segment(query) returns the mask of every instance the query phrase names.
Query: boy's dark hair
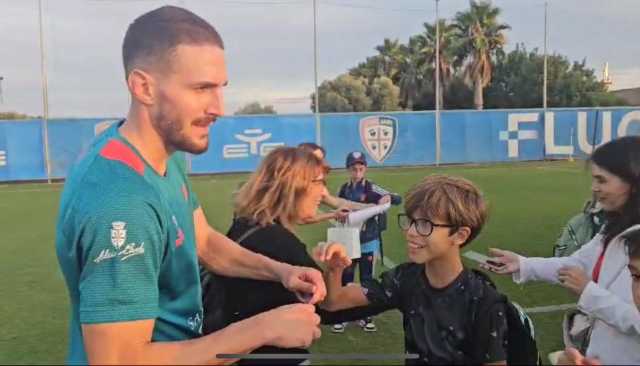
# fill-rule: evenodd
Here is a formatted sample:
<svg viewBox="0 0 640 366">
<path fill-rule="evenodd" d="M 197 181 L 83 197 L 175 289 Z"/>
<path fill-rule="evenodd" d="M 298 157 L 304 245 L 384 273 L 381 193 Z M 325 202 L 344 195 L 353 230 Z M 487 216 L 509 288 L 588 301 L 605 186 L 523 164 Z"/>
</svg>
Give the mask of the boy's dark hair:
<svg viewBox="0 0 640 366">
<path fill-rule="evenodd" d="M 637 230 L 625 235 L 624 236 L 628 255 L 630 259 L 640 259 L 640 230 Z"/>
<path fill-rule="evenodd" d="M 406 195 L 405 208 L 406 214 L 413 218 L 417 213 L 431 220 L 438 219 L 455 226 L 451 229 L 451 233 L 464 226 L 471 228 L 471 233 L 463 246 L 474 240 L 480 232 L 488 216 L 488 210 L 481 191 L 469 180 L 459 177 L 454 177 L 443 175 L 432 175 L 425 178 L 413 187 Z"/>
<path fill-rule="evenodd" d="M 193 13 L 183 8 L 172 6 L 164 6 L 139 16 L 129 25 L 123 41 L 122 54 L 126 78 L 132 70 L 138 67 L 148 67 L 155 66 L 159 63 L 167 63 L 176 47 L 180 45 L 200 45 L 209 44 L 224 49 L 223 41 L 216 29 L 205 20 Z"/>
</svg>

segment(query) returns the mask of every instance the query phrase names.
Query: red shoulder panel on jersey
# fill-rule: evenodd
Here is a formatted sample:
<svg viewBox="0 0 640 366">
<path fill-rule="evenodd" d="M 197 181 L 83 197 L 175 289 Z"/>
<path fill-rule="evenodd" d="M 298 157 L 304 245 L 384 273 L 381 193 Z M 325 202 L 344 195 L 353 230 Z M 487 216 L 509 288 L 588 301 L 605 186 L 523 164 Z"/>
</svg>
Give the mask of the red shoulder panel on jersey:
<svg viewBox="0 0 640 366">
<path fill-rule="evenodd" d="M 123 142 L 116 139 L 112 139 L 101 149 L 100 156 L 101 156 L 107 159 L 121 162 L 129 167 L 141 175 L 144 175 L 144 163 L 140 157 L 128 146 Z"/>
</svg>

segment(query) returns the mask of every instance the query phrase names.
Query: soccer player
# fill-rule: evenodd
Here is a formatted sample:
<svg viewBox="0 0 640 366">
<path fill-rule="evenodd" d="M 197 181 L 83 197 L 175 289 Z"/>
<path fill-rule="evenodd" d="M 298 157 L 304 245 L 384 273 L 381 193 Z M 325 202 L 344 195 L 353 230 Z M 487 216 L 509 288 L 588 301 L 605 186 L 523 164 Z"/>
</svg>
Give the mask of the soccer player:
<svg viewBox="0 0 640 366">
<path fill-rule="evenodd" d="M 116 363 L 173 364 L 230 363 L 234 360 L 215 358 L 220 353 L 234 354 L 245 353 L 264 345 L 283 347 L 306 347 L 321 334 L 313 304 L 323 299 L 326 292 L 319 270 L 280 263 L 244 249 L 210 227 L 187 178 L 182 151 L 197 154 L 206 151 L 209 143 L 209 127 L 223 113 L 222 90 L 227 81 L 223 41 L 215 29 L 203 19 L 184 9 L 166 6 L 141 15 L 129 27 L 123 41 L 123 61 L 131 103 L 127 117 L 101 134 L 85 157 L 70 171 L 60 203 L 56 240 L 58 260 L 68 287 L 71 305 L 69 363 L 112 364 Z M 198 262 L 212 271 L 226 276 L 279 281 L 289 290 L 308 294 L 310 304 L 295 304 L 277 308 L 235 323 L 217 332 L 201 337 L 202 304 Z"/>
</svg>

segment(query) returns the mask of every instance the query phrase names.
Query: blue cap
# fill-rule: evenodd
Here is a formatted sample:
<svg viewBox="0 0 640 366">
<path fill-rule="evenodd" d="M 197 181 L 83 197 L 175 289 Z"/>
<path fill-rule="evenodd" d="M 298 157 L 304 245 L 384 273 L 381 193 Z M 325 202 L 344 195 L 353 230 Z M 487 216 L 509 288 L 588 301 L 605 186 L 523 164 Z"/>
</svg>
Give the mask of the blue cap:
<svg viewBox="0 0 640 366">
<path fill-rule="evenodd" d="M 348 154 L 346 158 L 346 168 L 348 168 L 357 163 L 360 163 L 366 166 L 367 166 L 367 163 L 365 155 L 362 152 L 358 151 L 353 151 Z"/>
</svg>

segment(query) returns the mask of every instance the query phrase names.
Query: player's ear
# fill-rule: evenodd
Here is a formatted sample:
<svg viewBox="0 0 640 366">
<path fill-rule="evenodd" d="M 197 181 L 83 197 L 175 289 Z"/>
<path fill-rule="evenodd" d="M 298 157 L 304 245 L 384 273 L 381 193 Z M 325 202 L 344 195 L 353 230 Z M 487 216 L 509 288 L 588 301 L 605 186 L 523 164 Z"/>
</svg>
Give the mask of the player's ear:
<svg viewBox="0 0 640 366">
<path fill-rule="evenodd" d="M 129 74 L 127 80 L 127 84 L 133 99 L 144 105 L 151 105 L 154 101 L 154 90 L 155 80 L 150 74 L 140 69 L 133 69 Z"/>
</svg>

